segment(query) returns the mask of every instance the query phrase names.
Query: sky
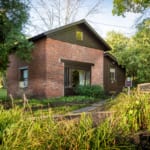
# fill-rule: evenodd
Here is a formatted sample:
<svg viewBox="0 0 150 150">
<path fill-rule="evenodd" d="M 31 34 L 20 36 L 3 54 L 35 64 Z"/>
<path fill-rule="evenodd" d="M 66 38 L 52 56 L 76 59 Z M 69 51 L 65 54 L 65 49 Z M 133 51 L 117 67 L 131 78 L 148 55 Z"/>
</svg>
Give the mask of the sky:
<svg viewBox="0 0 150 150">
<path fill-rule="evenodd" d="M 102 13 L 99 14 L 94 16 L 94 17 L 89 18 L 88 21 L 97 31 L 102 37 L 106 37 L 107 32 L 114 30 L 114 31 L 123 33 L 124 34 L 127 36 L 132 36 L 136 31 L 135 25 L 138 18 L 139 18 L 140 14 L 130 13 L 126 13 L 126 17 L 118 16 L 115 15 L 114 17 L 112 14 L 113 4 L 113 0 L 103 0 L 102 4 Z"/>
<path fill-rule="evenodd" d="M 129 13 L 126 14 L 126 17 L 118 16 L 113 16 L 112 13 L 113 4 L 113 0 L 101 0 L 100 9 L 100 13 L 89 16 L 86 18 L 85 18 L 87 21 L 96 31 L 101 37 L 105 38 L 107 34 L 107 32 L 112 31 L 120 32 L 124 34 L 129 37 L 133 35 L 134 35 L 135 31 L 136 31 L 135 26 L 136 21 L 140 15 L 139 14 Z M 36 30 L 34 26 L 28 26 L 28 28 L 25 33 L 29 36 L 33 36 L 48 30 L 49 29 L 44 28 L 44 26 L 37 17 L 37 12 L 34 11 L 36 10 L 31 9 L 30 14 L 31 17 L 30 20 L 31 21 L 36 25 L 36 24 L 40 25 L 41 29 Z M 37 0 L 32 0 L 32 4 L 37 8 L 38 12 L 40 15 L 44 15 L 44 13 L 42 9 L 41 10 L 41 5 L 39 8 L 39 5 L 37 6 Z M 76 18 L 76 22 L 78 20 L 84 19 L 81 17 L 85 15 L 84 14 L 86 10 L 83 7 L 81 11 L 80 9 L 80 16 L 79 14 Z M 92 2 L 96 0 L 86 0 L 88 5 L 92 5 Z"/>
</svg>

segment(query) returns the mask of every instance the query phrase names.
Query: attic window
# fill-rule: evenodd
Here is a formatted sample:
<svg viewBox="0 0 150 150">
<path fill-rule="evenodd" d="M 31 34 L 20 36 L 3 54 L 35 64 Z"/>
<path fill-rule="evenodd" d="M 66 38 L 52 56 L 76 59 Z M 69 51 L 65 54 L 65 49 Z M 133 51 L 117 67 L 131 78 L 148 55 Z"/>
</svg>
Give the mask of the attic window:
<svg viewBox="0 0 150 150">
<path fill-rule="evenodd" d="M 79 31 L 76 31 L 76 40 L 82 41 L 83 39 L 83 32 Z"/>
</svg>

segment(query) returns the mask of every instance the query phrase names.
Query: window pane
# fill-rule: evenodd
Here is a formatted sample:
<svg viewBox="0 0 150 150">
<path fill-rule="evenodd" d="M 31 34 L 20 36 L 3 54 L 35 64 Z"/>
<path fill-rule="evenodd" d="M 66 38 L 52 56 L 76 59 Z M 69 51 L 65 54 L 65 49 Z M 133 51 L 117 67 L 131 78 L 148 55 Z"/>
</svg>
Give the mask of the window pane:
<svg viewBox="0 0 150 150">
<path fill-rule="evenodd" d="M 28 78 L 28 70 L 24 70 L 23 73 L 23 77 L 24 79 Z"/>
<path fill-rule="evenodd" d="M 84 85 L 85 83 L 85 71 L 83 70 L 79 70 L 79 85 Z"/>
<path fill-rule="evenodd" d="M 28 79 L 24 80 L 24 87 L 27 87 L 28 85 L 28 80 L 26 80 Z"/>
<path fill-rule="evenodd" d="M 65 67 L 64 79 L 65 81 L 64 80 L 65 84 L 66 87 L 69 86 L 69 68 L 67 67 Z"/>
<path fill-rule="evenodd" d="M 79 31 L 76 31 L 76 40 L 83 40 L 83 32 Z"/>
<path fill-rule="evenodd" d="M 87 71 L 86 74 L 86 85 L 90 85 L 90 71 Z"/>
<path fill-rule="evenodd" d="M 65 85 L 63 86 L 68 87 L 75 87 L 79 85 L 89 85 L 91 81 L 89 80 L 91 80 L 90 77 L 90 69 L 89 71 L 80 69 L 76 69 L 68 67 L 65 67 L 64 82 Z"/>
<path fill-rule="evenodd" d="M 28 69 L 24 67 L 20 68 L 20 78 L 19 87 L 22 88 L 28 87 Z"/>
<path fill-rule="evenodd" d="M 115 68 L 110 68 L 110 79 L 112 83 L 116 80 L 115 77 Z"/>
<path fill-rule="evenodd" d="M 115 69 L 114 68 L 110 68 L 110 72 L 115 72 Z"/>
<path fill-rule="evenodd" d="M 68 77 L 69 85 L 69 87 L 72 87 L 73 83 L 72 82 L 73 78 L 72 80 L 73 77 L 72 76 L 74 70 L 70 68 L 69 69 L 69 77 L 68 75 L 69 79 Z"/>
</svg>

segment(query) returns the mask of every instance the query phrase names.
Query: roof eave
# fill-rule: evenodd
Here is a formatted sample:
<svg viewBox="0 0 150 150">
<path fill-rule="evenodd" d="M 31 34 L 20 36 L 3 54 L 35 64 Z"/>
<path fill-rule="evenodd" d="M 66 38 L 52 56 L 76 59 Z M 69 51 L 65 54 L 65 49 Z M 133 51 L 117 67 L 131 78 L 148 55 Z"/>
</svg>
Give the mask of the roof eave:
<svg viewBox="0 0 150 150">
<path fill-rule="evenodd" d="M 47 36 L 45 33 L 46 32 L 42 33 L 33 37 L 32 37 L 27 40 L 31 41 L 35 41 Z"/>
</svg>

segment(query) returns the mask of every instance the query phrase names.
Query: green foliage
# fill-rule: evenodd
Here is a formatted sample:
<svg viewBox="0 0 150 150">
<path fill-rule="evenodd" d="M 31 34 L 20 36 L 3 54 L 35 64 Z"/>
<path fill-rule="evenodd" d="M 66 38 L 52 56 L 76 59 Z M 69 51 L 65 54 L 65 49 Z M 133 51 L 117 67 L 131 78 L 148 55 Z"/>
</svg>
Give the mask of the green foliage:
<svg viewBox="0 0 150 150">
<path fill-rule="evenodd" d="M 32 106 L 42 106 L 46 105 L 50 104 L 48 105 L 53 105 L 57 104 L 60 105 L 58 104 L 66 105 L 68 103 L 87 103 L 94 102 L 94 98 L 86 96 L 66 96 L 64 97 L 55 98 L 45 99 L 40 100 L 36 99 L 31 99 L 29 100 L 29 104 Z"/>
<path fill-rule="evenodd" d="M 150 64 L 150 60 L 149 62 L 150 54 L 150 35 L 149 37 L 150 33 L 150 18 L 145 20 L 140 24 L 138 26 L 138 31 L 133 38 L 134 41 L 132 47 L 130 48 L 133 48 L 134 54 L 135 52 L 137 57 L 135 61 L 135 64 L 137 61 L 137 80 L 139 80 L 141 82 L 149 82 L 150 80 L 150 66 L 149 68 Z"/>
<path fill-rule="evenodd" d="M 49 112 L 49 108 L 53 114 L 64 114 L 87 106 L 91 103 L 96 102 L 97 100 L 91 97 L 83 96 L 69 96 L 67 97 L 63 97 L 47 99 L 29 99 L 28 105 L 25 107 L 30 110 L 31 110 L 33 115 L 36 116 L 43 115 L 47 115 Z M 4 102 L 5 100 L 5 105 L 11 105 L 11 101 L 7 98 L 7 93 L 6 89 L 0 89 L 0 103 L 4 104 L 3 100 Z M 19 107 L 22 108 L 23 108 L 23 100 L 21 99 L 15 99 L 14 101 L 14 105 Z"/>
<path fill-rule="evenodd" d="M 21 114 L 22 114 L 20 109 L 17 109 L 17 108 L 7 111 L 5 111 L 0 105 L 0 143 L 2 142 L 2 138 L 5 131 L 5 130 L 9 128 L 19 120 L 21 119 Z"/>
<path fill-rule="evenodd" d="M 150 54 L 150 45 L 149 40 L 150 42 L 150 35 L 149 37 L 150 31 L 149 27 L 150 23 L 150 19 L 146 19 L 142 23 L 138 25 L 138 29 L 137 33 L 133 36 L 134 37 L 128 38 L 123 35 L 119 33 L 111 32 L 108 34 L 107 39 L 108 43 L 112 46 L 112 52 L 111 52 L 117 59 L 120 65 L 125 66 L 127 73 L 127 75 L 133 77 L 133 80 L 137 83 L 145 82 L 149 82 L 150 80 L 150 75 L 149 77 L 150 71 L 150 60 L 149 62 Z"/>
<path fill-rule="evenodd" d="M 114 56 L 118 58 L 119 54 L 123 52 L 127 45 L 130 39 L 125 36 L 121 33 L 113 31 L 107 33 L 107 39 L 106 37 L 107 42 L 111 45 L 112 49 L 111 52 Z"/>
<path fill-rule="evenodd" d="M 104 96 L 104 90 L 101 86 L 97 85 L 90 85 L 82 86 L 80 85 L 76 87 L 75 91 L 78 95 L 82 95 L 96 98 L 103 98 Z"/>
<path fill-rule="evenodd" d="M 6 89 L 0 88 L 0 101 L 6 100 L 7 97 L 7 93 Z"/>
<path fill-rule="evenodd" d="M 112 105 L 110 108 L 110 110 L 116 111 L 116 117 L 119 116 L 118 121 L 115 122 L 118 124 L 118 129 L 116 128 L 118 130 L 120 130 L 120 126 L 122 126 L 121 130 L 126 134 L 130 134 L 131 132 L 135 132 L 134 133 L 140 130 L 144 130 L 149 128 L 150 118 L 149 112 L 150 108 L 149 98 L 150 94 L 137 94 L 136 92 L 132 92 L 131 95 L 127 95 L 123 93 L 119 95 L 116 99 L 111 101 Z"/>
<path fill-rule="evenodd" d="M 46 109 L 42 109 L 41 110 L 42 106 L 40 107 L 36 110 L 32 109 L 32 115 L 35 117 L 38 117 L 50 115 L 48 114 L 50 113 L 54 115 L 58 115 L 61 114 L 59 115 L 64 115 L 73 111 L 83 108 L 90 105 L 86 104 L 75 104 L 77 105 L 73 104 L 75 105 L 66 105 L 60 106 L 50 107 Z M 29 112 L 29 116 L 31 113 L 31 112 Z"/>
<path fill-rule="evenodd" d="M 114 0 L 113 3 L 113 12 L 112 10 L 113 14 L 122 15 L 124 15 L 126 11 L 127 12 L 133 12 L 137 13 L 142 12 L 146 9 L 150 8 L 150 4 L 149 0 Z"/>
<path fill-rule="evenodd" d="M 87 104 L 75 104 L 77 105 L 72 105 L 68 106 L 70 105 L 66 106 L 68 105 L 64 106 L 60 106 L 51 108 L 52 113 L 55 114 L 62 114 L 60 115 L 65 114 L 72 111 L 77 110 L 79 109 L 87 106 Z"/>
<path fill-rule="evenodd" d="M 88 101 L 86 102 L 90 101 L 94 101 L 94 98 L 86 96 L 86 95 L 82 96 L 66 96 L 58 98 L 51 98 L 50 101 L 53 102 L 57 101 L 62 102 L 84 102 Z"/>
<path fill-rule="evenodd" d="M 17 52 L 17 55 L 19 55 L 21 59 L 29 60 L 31 58 L 30 53 L 31 55 L 32 44 L 28 42 L 28 41 L 25 36 L 22 32 L 22 30 L 24 26 L 27 21 L 28 17 L 28 12 L 29 8 L 27 2 L 29 1 L 15 0 L 4 0 L 6 1 L 0 0 L 0 43 L 0 70 L 6 70 L 7 67 L 9 62 L 8 57 L 12 52 Z"/>
<path fill-rule="evenodd" d="M 102 122 L 96 126 L 94 126 L 92 118 L 90 114 L 88 115 L 84 113 L 81 115 L 80 119 L 76 120 L 68 120 L 54 121 L 53 117 L 51 113 L 45 118 L 40 117 L 34 118 L 21 110 L 15 108 L 11 110 L 5 110 L 2 108 L 0 108 L 0 124 L 1 138 L 2 142 L 0 145 L 0 149 L 6 150 L 10 150 L 15 149 L 15 150 L 28 149 L 42 149 L 40 150 L 49 149 L 68 149 L 75 150 L 84 149 L 88 150 L 93 149 L 135 149 L 137 148 L 132 138 L 138 131 L 145 130 L 150 130 L 150 117 L 149 113 L 150 107 L 149 98 L 150 94 L 138 94 L 134 92 L 129 96 L 123 93 L 116 98 L 109 102 L 110 110 L 114 112 L 111 117 Z"/>
</svg>

